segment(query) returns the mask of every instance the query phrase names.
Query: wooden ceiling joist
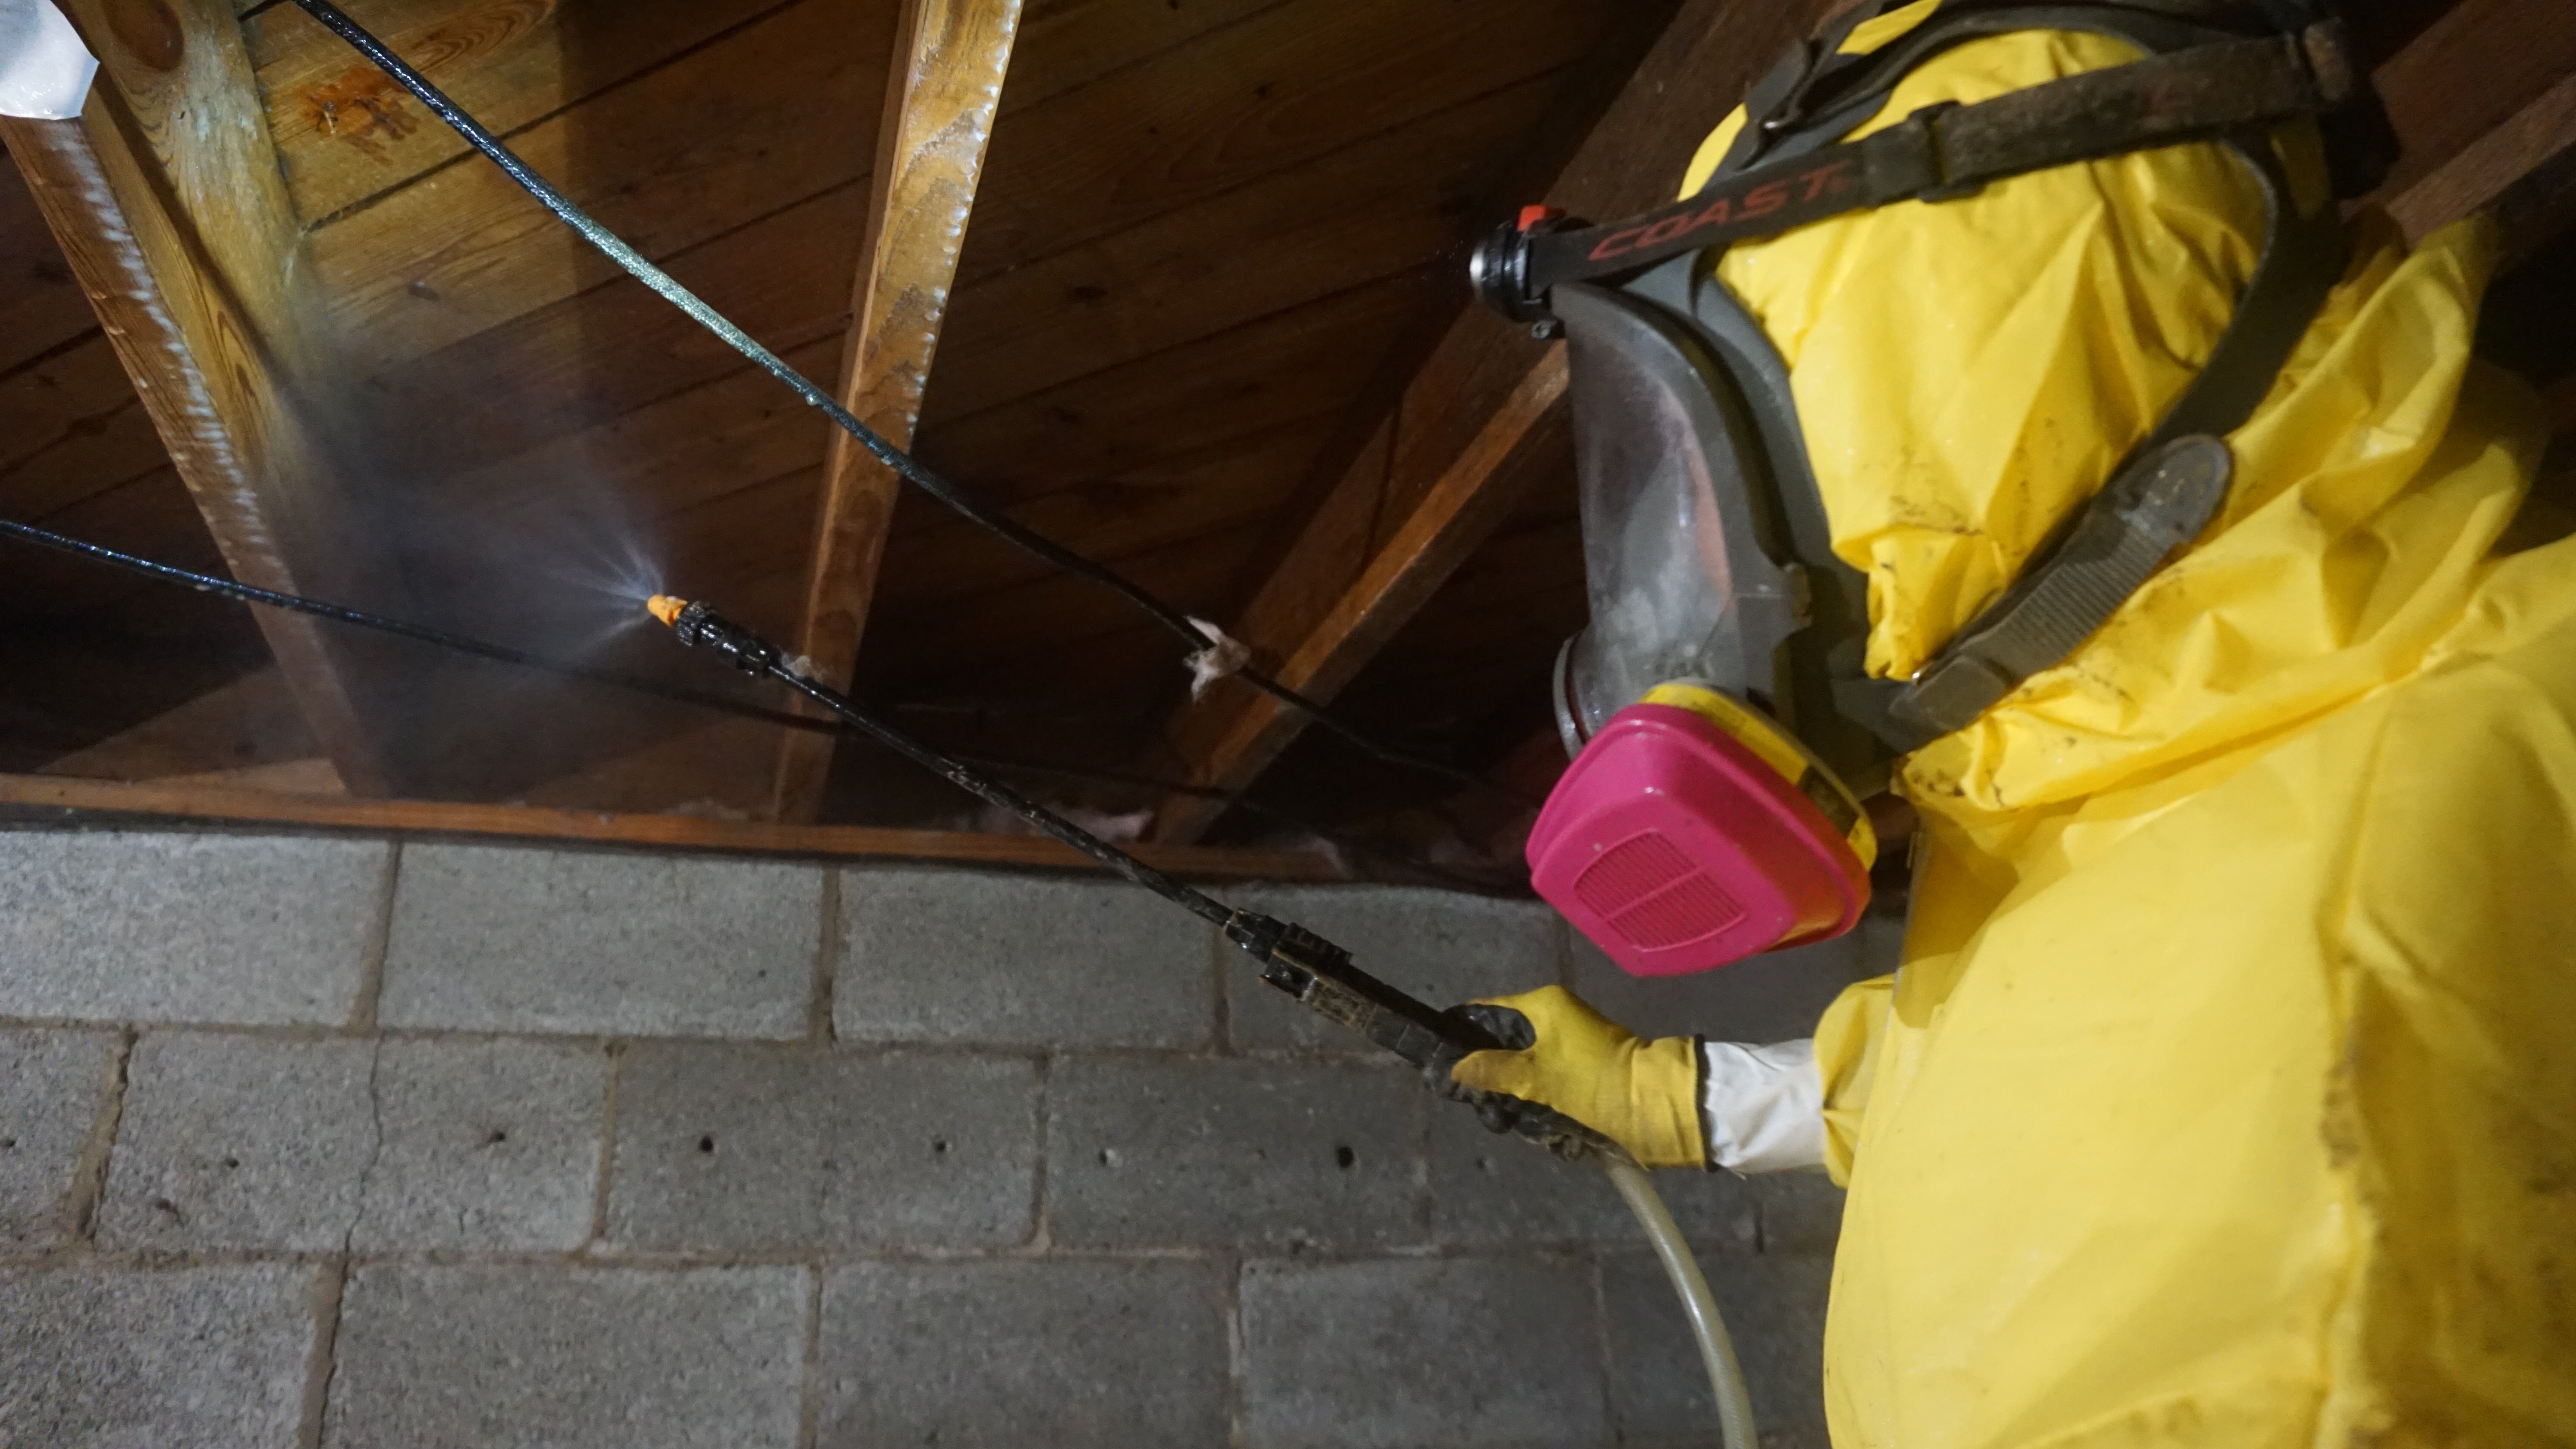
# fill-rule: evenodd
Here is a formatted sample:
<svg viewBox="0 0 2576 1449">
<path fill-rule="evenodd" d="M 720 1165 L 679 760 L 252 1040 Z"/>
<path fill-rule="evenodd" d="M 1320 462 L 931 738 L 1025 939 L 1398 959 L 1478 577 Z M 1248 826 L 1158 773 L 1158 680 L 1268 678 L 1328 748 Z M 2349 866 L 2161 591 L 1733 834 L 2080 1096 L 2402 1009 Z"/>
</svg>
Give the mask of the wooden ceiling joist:
<svg viewBox="0 0 2576 1449">
<path fill-rule="evenodd" d="M 2471 142 L 2389 202 L 2389 209 L 2412 240 L 2479 210 L 2494 209 L 2504 225 L 2503 262 L 2507 267 L 2563 229 L 2576 205 L 2576 188 L 2567 184 L 2576 168 L 2576 74 L 2569 74 L 2490 131 Z"/>
<path fill-rule="evenodd" d="M 234 577 L 267 589 L 329 595 L 364 569 L 364 532 L 354 525 L 326 446 L 320 399 L 331 373 L 299 288 L 301 242 L 232 7 L 220 0 L 119 4 L 112 0 L 68 0 L 63 6 L 102 66 L 81 118 L 61 121 L 0 119 L 0 132 Z M 369 732 L 349 650 L 312 619 L 259 610 L 259 625 L 313 733 L 344 780 L 365 794 L 391 789 L 384 742 Z"/>
<path fill-rule="evenodd" d="M 1328 703 L 1504 519 L 1532 474 L 1564 460 L 1562 348 L 1537 345 L 1522 329 L 1475 308 L 1459 314 L 1401 394 L 1372 441 L 1322 499 L 1228 630 L 1285 684 Z M 1699 139 L 1725 115 L 1762 67 L 1835 6 L 1823 0 L 1751 8 L 1716 0 L 1691 0 L 1680 10 L 1546 193 L 1547 202 L 1586 217 L 1612 217 L 1665 199 Z M 1226 680 L 1181 708 L 1163 732 L 1190 783 L 1235 794 L 1248 787 L 1306 727 L 1307 717 L 1238 681 Z M 1194 843 L 1223 813 L 1221 801 L 1174 794 L 1159 809 L 1152 838 L 1167 843 Z"/>
<path fill-rule="evenodd" d="M 839 395 L 842 404 L 898 448 L 911 444 L 1019 24 L 1021 0 L 907 0 L 902 11 L 874 173 L 867 247 L 860 260 Z M 818 679 L 838 689 L 850 683 L 900 485 L 899 477 L 849 436 L 837 433 L 830 442 L 798 648 Z M 779 819 L 810 820 L 818 808 L 833 756 L 831 736 L 791 732 L 781 742 L 771 811 Z"/>
</svg>

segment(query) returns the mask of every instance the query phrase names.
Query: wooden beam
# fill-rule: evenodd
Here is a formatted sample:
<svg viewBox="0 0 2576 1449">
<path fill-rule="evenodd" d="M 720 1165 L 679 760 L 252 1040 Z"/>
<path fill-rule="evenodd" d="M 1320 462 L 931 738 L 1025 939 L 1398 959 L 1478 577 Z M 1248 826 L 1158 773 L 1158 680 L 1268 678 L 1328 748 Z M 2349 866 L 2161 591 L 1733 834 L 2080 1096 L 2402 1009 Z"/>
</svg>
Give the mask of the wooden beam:
<svg viewBox="0 0 2576 1449">
<path fill-rule="evenodd" d="M 2454 0 L 2448 9 L 2373 66 L 2372 79 L 2402 146 L 2386 188 L 2392 194 L 2405 192 L 2478 138 L 2504 123 L 2569 71 L 2576 56 L 2576 6 L 2531 4 L 2528 0 Z M 2386 8 L 2375 4 L 2353 8 L 2356 27 L 2368 31 L 2360 11 Z"/>
<path fill-rule="evenodd" d="M 300 240 L 233 11 L 221 0 L 67 0 L 64 8 L 102 64 L 98 79 L 77 121 L 0 119 L 0 132 L 234 576 L 262 588 L 329 595 L 369 570 L 324 443 L 322 381 L 333 375 L 301 291 Z M 392 781 L 381 744 L 366 727 L 346 648 L 315 621 L 261 610 L 258 622 L 316 739 L 354 790 L 385 794 Z"/>
<path fill-rule="evenodd" d="M 880 132 L 866 248 L 857 277 L 839 398 L 862 421 L 900 448 L 911 443 L 1020 18 L 1021 0 L 904 0 Z M 850 682 L 900 484 L 898 477 L 845 433 L 831 438 L 798 649 L 819 678 L 839 689 Z M 817 810 L 830 766 L 833 740 L 824 734 L 790 733 L 781 743 L 772 801 L 773 814 L 780 819 L 809 820 Z"/>
<path fill-rule="evenodd" d="M 1283 682 L 1328 703 L 1498 525 L 1536 473 L 1566 467 L 1562 348 L 1541 347 L 1522 329 L 1473 307 L 1452 321 L 1358 457 L 1322 499 L 1228 630 Z M 1671 195 L 1693 150 L 1783 48 L 1804 36 L 1842 0 L 1798 0 L 1775 6 L 1743 6 L 1727 0 L 1688 0 L 1546 192 L 1548 203 L 1596 220 L 1643 209 Z M 1164 732 L 1190 782 L 1234 793 L 1246 788 L 1306 726 L 1306 718 L 1238 681 L 1227 680 L 1181 708 Z M 1168 843 L 1194 843 L 1223 812 L 1221 802 L 1175 794 L 1159 810 L 1153 838 Z"/>
<path fill-rule="evenodd" d="M 2494 209 L 2506 224 L 2499 270 L 2508 268 L 2564 227 L 2576 205 L 2576 176 L 2570 176 L 2570 152 L 2576 152 L 2576 73 L 2570 73 L 2490 131 L 2467 144 L 2387 204 L 2411 241 L 2481 209 Z"/>
<path fill-rule="evenodd" d="M 977 864 L 1100 870 L 1090 859 L 1050 838 L 962 832 L 717 820 L 683 815 L 639 814 L 408 800 L 367 800 L 278 794 L 234 788 L 121 783 L 45 776 L 0 775 L 0 806 L 155 818 L 312 827 L 381 833 L 553 840 L 669 849 L 814 858 L 935 860 Z M 1142 845 L 1133 852 L 1147 864 L 1171 874 L 1195 878 L 1324 881 L 1352 878 L 1321 853 Z"/>
</svg>

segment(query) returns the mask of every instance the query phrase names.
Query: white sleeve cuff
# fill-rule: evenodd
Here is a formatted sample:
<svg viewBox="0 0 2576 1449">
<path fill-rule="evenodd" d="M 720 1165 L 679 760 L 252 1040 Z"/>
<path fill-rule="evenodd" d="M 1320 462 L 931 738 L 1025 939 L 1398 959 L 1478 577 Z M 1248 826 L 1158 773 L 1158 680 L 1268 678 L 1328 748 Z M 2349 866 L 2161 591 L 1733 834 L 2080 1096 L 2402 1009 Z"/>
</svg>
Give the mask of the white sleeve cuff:
<svg viewBox="0 0 2576 1449">
<path fill-rule="evenodd" d="M 1703 1113 L 1709 1136 L 1712 1165 L 1747 1174 L 1822 1168 L 1825 1157 L 1822 1087 L 1814 1062 L 1811 1038 L 1763 1046 L 1703 1041 L 1700 1045 L 1703 1080 Z"/>
<path fill-rule="evenodd" d="M 97 66 L 72 27 L 48 0 L 0 0 L 0 115 L 34 119 L 66 119 L 79 116 Z"/>
</svg>

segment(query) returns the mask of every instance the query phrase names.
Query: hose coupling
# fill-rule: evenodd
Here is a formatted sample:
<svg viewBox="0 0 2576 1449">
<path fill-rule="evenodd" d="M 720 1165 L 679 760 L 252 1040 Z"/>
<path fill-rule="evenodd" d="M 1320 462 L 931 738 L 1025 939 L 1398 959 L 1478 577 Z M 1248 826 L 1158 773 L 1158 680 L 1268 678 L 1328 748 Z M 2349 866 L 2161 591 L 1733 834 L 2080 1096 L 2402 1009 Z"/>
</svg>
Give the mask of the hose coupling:
<svg viewBox="0 0 2576 1449">
<path fill-rule="evenodd" d="M 776 647 L 744 627 L 720 615 L 706 601 L 683 601 L 667 595 L 655 595 L 647 604 L 648 611 L 671 628 L 681 643 L 694 647 L 703 644 L 714 648 L 744 673 L 756 675 L 771 673 L 780 664 L 781 654 Z"/>
</svg>

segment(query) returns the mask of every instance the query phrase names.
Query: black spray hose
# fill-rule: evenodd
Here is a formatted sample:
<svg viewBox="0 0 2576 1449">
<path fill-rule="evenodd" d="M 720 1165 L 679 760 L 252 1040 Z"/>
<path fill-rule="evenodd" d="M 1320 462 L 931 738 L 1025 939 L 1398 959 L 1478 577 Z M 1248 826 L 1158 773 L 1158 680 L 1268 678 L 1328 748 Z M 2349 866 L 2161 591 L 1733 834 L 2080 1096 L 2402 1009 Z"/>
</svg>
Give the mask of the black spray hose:
<svg viewBox="0 0 2576 1449">
<path fill-rule="evenodd" d="M 1226 929 L 1228 937 L 1263 961 L 1265 979 L 1433 1071 L 1428 1052 L 1495 1045 L 1464 1039 L 1452 1018 L 1442 1018 L 1348 966 L 1348 954 L 1292 926 L 1228 908 L 860 709 L 846 697 L 787 669 L 774 648 L 761 643 L 768 657 L 753 670 L 793 687 L 849 725 L 1168 900 Z M 300 8 L 357 49 L 604 255 L 830 418 L 888 468 L 961 515 L 1040 558 L 1119 593 L 1198 652 L 1221 643 L 1183 614 L 1128 579 L 1021 525 L 932 471 L 865 425 L 832 397 L 573 204 L 408 64 L 328 0 L 294 0 Z M 1684 1297 L 1719 1399 L 1728 1449 L 1750 1449 L 1751 1429 L 1741 1381 L 1703 1283 L 1695 1299 L 1677 1264 L 1690 1262 L 1644 1175 L 1602 1153 L 1614 1181 L 1647 1227 Z M 240 599 L 366 627 L 492 659 L 548 669 L 671 699 L 741 712 L 735 701 L 637 677 L 565 664 L 503 646 L 275 592 L 232 583 L 218 590 Z M 1535 808 L 1533 803 L 1464 769 L 1382 745 L 1263 671 L 1245 664 L 1236 675 L 1374 758 L 1434 775 Z M 0 532 L 197 587 L 210 587 L 207 578 L 1 520 Z M 805 728 L 806 722 L 777 711 L 780 723 Z M 1375 1013 L 1365 1026 L 1349 1012 Z"/>
<path fill-rule="evenodd" d="M 1047 562 L 1118 593 L 1199 653 L 1220 644 L 1179 610 L 1118 573 L 1022 525 L 932 469 L 867 426 L 833 397 L 586 213 L 376 37 L 327 0 L 293 0 L 304 11 L 356 49 L 585 240 L 629 274 L 820 411 L 884 465 L 955 512 Z M 1457 766 L 1384 745 L 1346 723 L 1322 705 L 1247 663 L 1234 673 L 1374 758 L 1509 798 L 1528 809 L 1537 804 Z"/>
</svg>

